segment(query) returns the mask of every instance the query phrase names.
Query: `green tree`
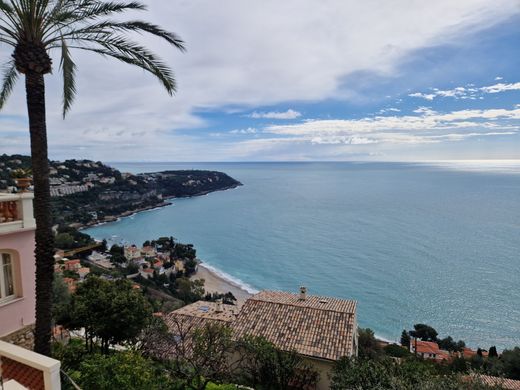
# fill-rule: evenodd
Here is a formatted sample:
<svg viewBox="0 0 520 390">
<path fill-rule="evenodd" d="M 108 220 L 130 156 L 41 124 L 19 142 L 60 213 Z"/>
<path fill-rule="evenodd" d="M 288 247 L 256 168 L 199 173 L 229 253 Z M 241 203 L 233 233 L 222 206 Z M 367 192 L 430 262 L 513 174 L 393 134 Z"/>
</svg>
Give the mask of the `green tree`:
<svg viewBox="0 0 520 390">
<path fill-rule="evenodd" d="M 177 87 L 170 69 L 146 48 L 130 40 L 126 35 L 138 33 L 148 33 L 163 39 L 180 50 L 184 50 L 183 42 L 174 34 L 166 31 L 155 25 L 141 21 L 126 21 L 106 18 L 128 11 L 143 11 L 146 6 L 136 1 L 128 2 L 92 0 L 0 0 L 0 42 L 13 48 L 12 59 L 6 64 L 3 82 L 0 92 L 0 110 L 4 105 L 13 89 L 19 74 L 24 75 L 29 124 L 34 192 L 34 215 L 36 222 L 35 242 L 36 272 L 36 306 L 35 351 L 47 355 L 51 354 L 50 346 L 52 315 L 52 292 L 54 243 L 52 230 L 45 100 L 45 81 L 44 76 L 52 72 L 51 49 L 60 50 L 60 66 L 63 77 L 63 116 L 70 108 L 76 93 L 75 77 L 76 65 L 71 56 L 71 50 L 82 50 L 103 55 L 143 69 L 158 78 L 169 94 L 173 94 Z"/>
<path fill-rule="evenodd" d="M 408 332 L 409 331 L 403 330 L 401 336 L 400 341 L 401 345 L 409 349 L 410 345 L 410 336 Z"/>
<path fill-rule="evenodd" d="M 206 322 L 204 325 L 181 316 L 169 318 L 169 333 L 160 328 L 151 330 L 147 329 L 146 335 L 143 339 L 142 349 L 145 353 L 168 361 L 167 366 L 172 376 L 183 381 L 183 389 L 204 390 L 210 381 L 221 382 L 229 380 L 233 369 L 230 359 L 235 349 L 235 344 L 232 338 L 232 332 L 230 327 L 219 322 Z"/>
<path fill-rule="evenodd" d="M 488 355 L 489 358 L 496 358 L 498 357 L 498 353 L 496 347 L 497 346 L 493 346 L 491 347 L 490 347 Z"/>
<path fill-rule="evenodd" d="M 115 245 L 112 245 L 110 249 L 111 261 L 114 263 L 120 264 L 121 263 L 125 263 L 127 260 L 124 255 L 124 248 L 125 247 L 114 244 Z"/>
<path fill-rule="evenodd" d="M 151 320 L 151 309 L 148 303 L 141 293 L 133 288 L 131 283 L 127 280 L 109 281 L 96 277 L 90 277 L 78 287 L 77 291 L 72 297 L 68 310 L 71 319 L 63 325 L 69 328 L 74 329 L 85 328 L 85 342 L 91 352 L 94 348 L 95 337 L 100 341 L 102 352 L 107 353 L 111 344 L 134 341 L 140 333 Z"/>
<path fill-rule="evenodd" d="M 383 349 L 386 355 L 393 357 L 401 358 L 409 356 L 410 354 L 409 350 L 405 347 L 395 344 L 387 344 Z"/>
<path fill-rule="evenodd" d="M 99 250 L 102 252 L 106 252 L 108 248 L 107 249 L 107 244 L 108 244 L 106 239 L 103 239 L 101 243 L 101 247 L 100 245 Z"/>
<path fill-rule="evenodd" d="M 457 342 L 450 336 L 447 337 L 443 339 L 438 339 L 438 344 L 441 349 L 449 351 L 462 351 L 465 346 L 465 342 L 461 340 L 457 341 Z"/>
<path fill-rule="evenodd" d="M 511 379 L 520 380 L 520 347 L 515 347 L 514 349 L 508 350 L 504 350 L 501 355 L 499 361 L 500 362 L 498 366 L 499 370 L 498 372 L 506 377 Z"/>
<path fill-rule="evenodd" d="M 358 328 L 358 352 L 359 358 L 364 359 L 374 359 L 382 356 L 383 351 L 379 343 L 375 337 L 373 330 L 366 328 Z"/>
<path fill-rule="evenodd" d="M 178 298 L 182 300 L 186 303 L 191 303 L 200 300 L 204 297 L 204 283 L 205 283 L 204 279 L 200 279 L 192 280 L 188 278 L 184 277 L 176 278 L 176 294 Z"/>
<path fill-rule="evenodd" d="M 136 352 L 126 351 L 128 352 L 119 352 L 109 355 L 92 354 L 86 357 L 81 363 L 78 370 L 71 374 L 72 379 L 78 382 L 82 389 L 87 390 L 110 390 L 114 389 L 121 390 L 150 389 L 150 390 L 172 388 L 169 378 L 151 361 L 146 359 Z"/>
<path fill-rule="evenodd" d="M 262 337 L 246 337 L 238 342 L 238 346 L 242 359 L 239 366 L 240 378 L 242 382 L 256 389 L 269 390 L 283 390 L 291 388 L 296 388 L 300 389 L 311 388 L 319 381 L 319 374 L 306 364 L 301 356 L 294 351 L 282 351 L 273 344 Z"/>
<path fill-rule="evenodd" d="M 55 240 L 55 246 L 60 249 L 71 249 L 74 245 L 74 238 L 71 234 L 67 233 L 60 233 L 56 235 Z"/>
<path fill-rule="evenodd" d="M 399 363 L 387 358 L 378 360 L 351 359 L 343 358 L 336 363 L 331 376 L 331 390 L 338 390 L 352 389 L 359 390 L 370 390 L 374 389 L 383 390 L 413 390 L 417 389 L 426 390 L 466 390 L 489 389 L 478 382 L 470 382 L 455 374 L 446 374 L 437 370 L 436 366 L 420 360 L 405 360 Z"/>
<path fill-rule="evenodd" d="M 432 327 L 428 325 L 424 324 L 415 324 L 414 326 L 414 330 L 409 333 L 412 337 L 421 339 L 423 341 L 433 341 L 433 342 L 437 341 L 438 332 Z"/>
<path fill-rule="evenodd" d="M 53 317 L 54 321 L 61 322 L 67 317 L 67 308 L 70 303 L 71 299 L 71 295 L 67 285 L 64 281 L 62 275 L 56 274 L 53 281 Z"/>
</svg>

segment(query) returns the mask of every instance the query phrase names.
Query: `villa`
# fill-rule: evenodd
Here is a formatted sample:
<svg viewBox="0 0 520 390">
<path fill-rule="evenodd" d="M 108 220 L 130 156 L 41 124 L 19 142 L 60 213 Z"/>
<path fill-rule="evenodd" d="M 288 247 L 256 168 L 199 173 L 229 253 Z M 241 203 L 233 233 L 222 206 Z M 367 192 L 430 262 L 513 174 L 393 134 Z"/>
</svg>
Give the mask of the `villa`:
<svg viewBox="0 0 520 390">
<path fill-rule="evenodd" d="M 320 380 L 317 385 L 318 390 L 330 388 L 329 375 L 335 362 L 342 357 L 357 356 L 358 344 L 357 336 L 356 301 L 308 295 L 306 290 L 303 286 L 299 294 L 274 291 L 263 291 L 249 298 L 240 309 L 232 305 L 200 301 L 171 312 L 164 317 L 170 333 L 177 335 L 187 328 L 192 329 L 202 326 L 208 322 L 221 322 L 229 325 L 237 339 L 246 336 L 256 336 L 265 338 L 279 348 L 286 351 L 297 351 L 320 375 Z M 168 350 L 162 349 L 161 356 L 167 356 Z"/>
<path fill-rule="evenodd" d="M 419 340 L 415 340 L 410 343 L 410 352 L 417 355 L 424 359 L 436 360 L 437 361 L 442 361 L 451 359 L 451 356 L 449 352 L 444 350 L 441 350 L 436 342 L 432 342 Z"/>
<path fill-rule="evenodd" d="M 35 279 L 34 236 L 35 224 L 32 205 L 33 193 L 9 194 L 0 193 L 0 341 L 0 370 L 4 389 L 35 389 L 54 390 L 60 389 L 60 362 L 33 352 L 29 350 L 33 345 L 33 330 L 35 319 Z"/>
</svg>

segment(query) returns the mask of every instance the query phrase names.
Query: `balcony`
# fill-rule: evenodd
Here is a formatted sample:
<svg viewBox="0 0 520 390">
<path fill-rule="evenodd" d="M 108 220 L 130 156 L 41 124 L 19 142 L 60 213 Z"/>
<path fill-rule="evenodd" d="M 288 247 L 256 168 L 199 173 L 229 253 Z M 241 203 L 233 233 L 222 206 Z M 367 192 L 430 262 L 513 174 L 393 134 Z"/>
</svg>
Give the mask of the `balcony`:
<svg viewBox="0 0 520 390">
<path fill-rule="evenodd" d="M 33 215 L 33 203 L 34 193 L 8 194 L 0 193 L 0 235 L 15 232 L 21 230 L 35 229 L 35 221 Z"/>
<path fill-rule="evenodd" d="M 0 384 L 3 383 L 3 388 L 16 390 L 25 389 L 52 390 L 57 390 L 61 389 L 60 376 L 60 362 L 56 360 L 8 343 L 0 341 Z"/>
</svg>

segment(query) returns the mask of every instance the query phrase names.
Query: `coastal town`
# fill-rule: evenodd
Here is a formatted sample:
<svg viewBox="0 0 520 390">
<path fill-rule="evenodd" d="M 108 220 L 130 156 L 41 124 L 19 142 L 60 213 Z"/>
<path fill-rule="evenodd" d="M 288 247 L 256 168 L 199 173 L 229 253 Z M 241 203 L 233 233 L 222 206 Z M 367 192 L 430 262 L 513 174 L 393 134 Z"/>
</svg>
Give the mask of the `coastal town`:
<svg viewBox="0 0 520 390">
<path fill-rule="evenodd" d="M 354 1 L 284 1 L 0 0 L 0 390 L 520 390 L 520 55 L 520 0 Z"/>
<path fill-rule="evenodd" d="M 88 323 L 94 309 L 87 309 L 88 318 L 81 319 L 84 308 L 79 311 L 77 300 L 87 299 L 82 305 L 113 305 L 111 301 L 97 303 L 97 291 L 115 289 L 130 295 L 140 300 L 143 310 L 150 310 L 151 317 L 165 326 L 166 332 L 139 326 L 132 337 L 139 341 L 143 354 L 163 362 L 195 358 L 184 355 L 187 347 L 194 343 L 200 332 L 208 332 L 207 337 L 217 337 L 216 342 L 229 330 L 238 344 L 245 343 L 259 354 L 260 340 L 268 342 L 269 348 L 291 355 L 298 369 L 289 376 L 294 388 L 325 390 L 334 387 L 334 383 L 344 381 L 348 371 L 337 371 L 344 359 L 377 359 L 390 358 L 405 362 L 417 359 L 445 370 L 465 373 L 468 366 L 481 370 L 485 367 L 492 367 L 516 352 L 506 351 L 498 352 L 495 346 L 474 349 L 448 336 L 440 339 L 436 330 L 426 324 L 415 324 L 411 330 L 403 330 L 400 340 L 394 343 L 378 339 L 370 329 L 358 325 L 358 303 L 353 300 L 309 294 L 307 286 L 299 287 L 298 292 L 264 291 L 252 294 L 218 275 L 199 260 L 193 245 L 180 243 L 172 236 L 151 239 L 141 243 L 109 243 L 105 240 L 97 241 L 71 224 L 55 226 L 54 281 L 53 340 L 64 348 L 84 338 L 88 344 L 100 339 L 105 353 L 122 342 L 104 341 L 105 334 L 90 329 L 98 325 Z M 14 236 L 19 235 L 21 247 L 31 235 L 33 222 L 31 218 L 32 192 L 0 194 L 0 245 L 2 237 L 9 238 L 11 248 Z M 489 374 L 497 372 L 489 369 L 466 376 L 464 380 L 509 389 L 517 389 L 520 381 Z M 32 342 L 32 325 L 20 327 L 15 323 L 6 323 L 1 330 L 2 339 L 23 346 L 30 346 Z M 18 301 L 22 286 L 13 287 L 3 286 L 2 296 L 7 295 L 23 315 L 22 323 L 31 323 L 34 299 Z M 16 258 L 9 249 L 2 257 L 4 278 L 25 280 L 25 286 L 34 277 L 30 269 L 4 268 Z M 112 307 L 108 312 L 122 310 L 132 317 L 140 310 L 124 306 L 124 301 L 120 301 L 123 307 Z M 204 372 L 204 377 L 218 381 L 220 373 Z M 87 176 L 89 185 L 103 179 Z M 20 384 L 29 384 L 24 377 L 16 377 Z M 211 357 L 226 360 L 230 350 L 221 356 Z M 81 162 L 82 166 L 92 168 L 92 163 Z M 235 369 L 241 372 L 248 369 L 239 365 Z M 94 320 L 97 324 L 106 321 L 101 317 Z M 111 192 L 102 192 L 99 196 L 111 196 Z M 247 360 L 247 352 L 242 350 L 243 358 Z M 191 380 L 201 380 L 197 373 Z M 71 194 L 64 194 L 60 198 L 68 198 Z M 218 330 L 219 336 L 210 333 Z"/>
</svg>

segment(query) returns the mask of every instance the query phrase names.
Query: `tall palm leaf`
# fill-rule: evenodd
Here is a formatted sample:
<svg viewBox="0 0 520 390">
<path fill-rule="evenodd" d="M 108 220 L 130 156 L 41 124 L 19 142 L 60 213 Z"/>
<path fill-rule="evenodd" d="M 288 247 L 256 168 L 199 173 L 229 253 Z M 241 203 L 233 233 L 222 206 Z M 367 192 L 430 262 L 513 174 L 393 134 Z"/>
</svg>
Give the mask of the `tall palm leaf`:
<svg viewBox="0 0 520 390">
<path fill-rule="evenodd" d="M 36 224 L 36 312 L 35 351 L 48 355 L 50 351 L 53 262 L 53 236 L 51 226 L 50 200 L 45 103 L 45 85 L 44 76 L 52 71 L 51 51 L 56 49 L 61 57 L 60 66 L 63 79 L 63 116 L 67 115 L 76 94 L 76 65 L 71 56 L 71 50 L 81 50 L 96 53 L 142 68 L 156 77 L 171 96 L 176 90 L 176 84 L 171 69 L 153 53 L 129 38 L 132 33 L 147 33 L 162 39 L 181 51 L 185 50 L 183 41 L 175 34 L 164 30 L 158 26 L 140 20 L 123 21 L 110 18 L 129 11 L 141 11 L 147 9 L 142 3 L 135 1 L 69 0 L 0 0 L 0 43 L 13 47 L 12 59 L 6 64 L 0 94 L 0 109 L 4 106 L 20 74 L 25 76 L 26 97 L 28 110 L 35 198 L 34 205 Z"/>
</svg>

